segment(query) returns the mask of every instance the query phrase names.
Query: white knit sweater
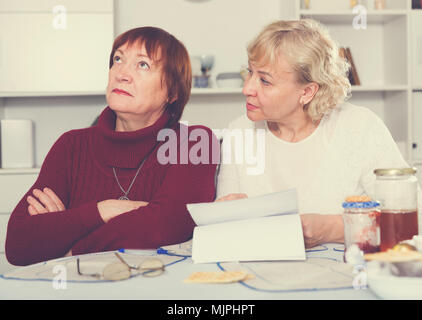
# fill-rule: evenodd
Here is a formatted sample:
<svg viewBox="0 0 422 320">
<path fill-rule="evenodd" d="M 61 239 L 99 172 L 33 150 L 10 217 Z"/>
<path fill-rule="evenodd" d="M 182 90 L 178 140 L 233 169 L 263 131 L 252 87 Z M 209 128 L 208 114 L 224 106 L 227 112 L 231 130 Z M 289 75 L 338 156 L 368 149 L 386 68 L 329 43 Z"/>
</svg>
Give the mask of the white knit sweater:
<svg viewBox="0 0 422 320">
<path fill-rule="evenodd" d="M 260 147 L 257 143 L 256 134 L 260 128 L 265 136 L 265 158 L 265 170 L 259 175 L 250 175 L 247 170 L 254 168 L 251 160 L 240 163 L 222 164 L 219 171 L 217 190 L 217 198 L 232 193 L 245 193 L 250 197 L 279 191 L 290 188 L 296 188 L 298 192 L 299 213 L 339 214 L 343 212 L 342 204 L 347 196 L 356 195 L 367 195 L 374 198 L 374 183 L 376 178 L 373 172 L 375 168 L 408 167 L 389 131 L 381 119 L 370 110 L 366 108 L 344 103 L 322 119 L 317 129 L 305 139 L 296 143 L 290 143 L 276 137 L 268 128 L 266 121 L 252 122 L 245 115 L 232 122 L 229 126 L 229 130 L 240 129 L 244 132 L 251 131 L 255 133 L 253 155 L 257 161 L 257 151 Z M 230 146 L 226 145 L 229 139 L 223 139 L 222 155 L 230 149 L 233 156 L 238 146 L 231 140 Z M 422 194 L 419 187 L 419 215 L 422 207 Z M 243 151 L 247 150 L 248 141 L 244 141 Z M 255 164 L 255 168 L 260 167 Z"/>
</svg>

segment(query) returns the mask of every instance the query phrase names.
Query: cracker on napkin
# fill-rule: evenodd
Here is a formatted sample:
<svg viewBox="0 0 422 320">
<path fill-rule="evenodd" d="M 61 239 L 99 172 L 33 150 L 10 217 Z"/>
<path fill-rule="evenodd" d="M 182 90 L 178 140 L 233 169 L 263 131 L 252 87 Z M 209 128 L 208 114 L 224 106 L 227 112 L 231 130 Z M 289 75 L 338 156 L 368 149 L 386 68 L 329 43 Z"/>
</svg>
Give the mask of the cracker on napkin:
<svg viewBox="0 0 422 320">
<path fill-rule="evenodd" d="M 253 275 L 249 274 L 244 271 L 219 271 L 215 272 L 196 272 L 192 273 L 189 277 L 184 280 L 185 283 L 230 283 L 247 280 L 253 278 Z"/>
</svg>

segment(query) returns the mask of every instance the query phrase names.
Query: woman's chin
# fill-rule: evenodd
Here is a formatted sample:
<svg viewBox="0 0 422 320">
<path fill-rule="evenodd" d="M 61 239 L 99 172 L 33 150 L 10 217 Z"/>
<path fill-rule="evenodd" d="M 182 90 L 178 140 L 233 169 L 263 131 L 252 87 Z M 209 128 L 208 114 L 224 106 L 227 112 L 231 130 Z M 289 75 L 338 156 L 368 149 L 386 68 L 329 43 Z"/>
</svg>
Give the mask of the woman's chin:
<svg viewBox="0 0 422 320">
<path fill-rule="evenodd" d="M 109 108 L 116 112 L 131 112 L 131 108 L 128 106 L 123 104 L 117 103 L 113 103 L 111 100 L 108 104 Z"/>
<path fill-rule="evenodd" d="M 254 112 L 252 111 L 247 110 L 247 113 L 246 114 L 249 119 L 254 122 L 260 121 L 263 120 L 262 117 L 261 117 Z"/>
</svg>

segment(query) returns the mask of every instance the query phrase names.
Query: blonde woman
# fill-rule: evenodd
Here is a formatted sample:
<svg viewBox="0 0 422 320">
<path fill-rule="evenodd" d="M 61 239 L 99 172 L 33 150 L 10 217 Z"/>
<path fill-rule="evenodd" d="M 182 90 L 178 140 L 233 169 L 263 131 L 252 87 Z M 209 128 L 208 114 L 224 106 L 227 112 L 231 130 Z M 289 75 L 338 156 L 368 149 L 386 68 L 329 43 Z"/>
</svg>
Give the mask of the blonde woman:
<svg viewBox="0 0 422 320">
<path fill-rule="evenodd" d="M 347 77 L 348 65 L 339 55 L 338 47 L 321 24 L 307 19 L 298 21 L 281 21 L 270 24 L 248 45 L 249 73 L 242 92 L 246 97 L 246 114 L 230 124 L 230 129 L 265 130 L 265 168 L 262 173 L 255 175 L 248 174 L 248 161 L 221 165 L 217 188 L 217 200 L 229 200 L 260 195 L 292 188 L 297 189 L 299 210 L 301 216 L 306 248 L 323 243 L 344 241 L 341 204 L 347 196 L 364 194 L 374 197 L 374 169 L 385 167 L 408 167 L 384 123 L 369 109 L 346 103 L 352 88 Z M 235 153 L 236 144 L 231 141 L 231 154 Z M 224 139 L 222 151 L 229 150 Z"/>
</svg>

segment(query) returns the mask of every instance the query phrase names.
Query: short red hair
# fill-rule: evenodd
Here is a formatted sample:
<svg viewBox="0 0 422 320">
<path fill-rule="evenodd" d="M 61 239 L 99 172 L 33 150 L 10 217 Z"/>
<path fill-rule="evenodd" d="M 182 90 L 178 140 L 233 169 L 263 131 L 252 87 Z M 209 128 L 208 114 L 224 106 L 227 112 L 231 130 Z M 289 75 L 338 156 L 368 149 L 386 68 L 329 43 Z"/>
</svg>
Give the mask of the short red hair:
<svg viewBox="0 0 422 320">
<path fill-rule="evenodd" d="M 172 126 L 180 120 L 184 109 L 190 97 L 192 82 L 192 75 L 189 55 L 184 45 L 172 35 L 162 29 L 154 27 L 139 27 L 127 31 L 117 37 L 114 42 L 109 60 L 109 68 L 113 67 L 113 58 L 117 49 L 126 44 L 130 46 L 134 44 L 144 45 L 148 56 L 153 60 L 161 63 L 164 77 L 164 81 L 167 87 L 169 100 L 176 98 L 174 102 L 168 104 L 165 111 L 169 114 L 170 118 L 168 126 Z M 161 57 L 159 61 L 156 59 L 160 53 Z"/>
</svg>

